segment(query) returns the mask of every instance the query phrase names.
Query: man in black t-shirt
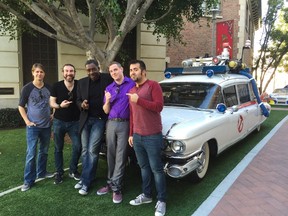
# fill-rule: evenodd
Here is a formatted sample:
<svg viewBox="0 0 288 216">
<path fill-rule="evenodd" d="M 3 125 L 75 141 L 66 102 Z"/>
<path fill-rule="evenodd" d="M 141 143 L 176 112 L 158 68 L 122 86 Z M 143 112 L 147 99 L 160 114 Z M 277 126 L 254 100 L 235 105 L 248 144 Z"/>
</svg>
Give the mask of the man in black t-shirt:
<svg viewBox="0 0 288 216">
<path fill-rule="evenodd" d="M 54 151 L 56 171 L 54 184 L 62 183 L 64 171 L 63 166 L 63 153 L 64 139 L 66 134 L 68 134 L 72 142 L 72 157 L 70 162 L 70 166 L 69 177 L 73 178 L 76 180 L 80 180 L 80 175 L 78 171 L 78 162 L 81 155 L 81 146 L 79 130 L 79 119 L 80 111 L 76 104 L 77 94 L 77 85 L 78 81 L 74 79 L 76 71 L 74 66 L 71 64 L 64 64 L 62 71 L 64 80 L 55 83 L 52 88 L 50 100 L 50 106 L 55 109 L 53 124 L 53 131 L 55 146 L 55 151 Z"/>
</svg>

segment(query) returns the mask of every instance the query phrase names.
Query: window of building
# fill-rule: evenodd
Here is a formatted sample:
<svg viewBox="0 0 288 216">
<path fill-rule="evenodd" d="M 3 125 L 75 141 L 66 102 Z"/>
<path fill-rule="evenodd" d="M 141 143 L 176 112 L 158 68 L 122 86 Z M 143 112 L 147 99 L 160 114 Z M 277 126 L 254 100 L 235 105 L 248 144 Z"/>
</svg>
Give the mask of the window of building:
<svg viewBox="0 0 288 216">
<path fill-rule="evenodd" d="M 207 4 L 205 0 L 202 4 L 203 14 L 204 17 L 211 17 L 213 16 L 213 12 L 216 13 L 216 17 L 218 15 L 220 15 L 221 11 L 221 3 L 219 2 L 216 4 L 215 4 L 213 8 L 208 10 L 207 8 Z"/>
</svg>

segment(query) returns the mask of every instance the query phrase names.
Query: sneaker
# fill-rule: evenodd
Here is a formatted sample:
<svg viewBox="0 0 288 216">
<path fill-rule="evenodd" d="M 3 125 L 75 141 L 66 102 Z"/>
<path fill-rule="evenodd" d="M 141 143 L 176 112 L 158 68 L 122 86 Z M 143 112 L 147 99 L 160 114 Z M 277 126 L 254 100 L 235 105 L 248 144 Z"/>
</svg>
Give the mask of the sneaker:
<svg viewBox="0 0 288 216">
<path fill-rule="evenodd" d="M 132 200 L 129 202 L 130 204 L 135 206 L 138 205 L 149 203 L 153 202 L 152 201 L 152 198 L 150 198 L 146 197 L 144 193 L 140 194 L 140 195 L 135 198 L 137 199 Z"/>
<path fill-rule="evenodd" d="M 86 185 L 82 185 L 82 187 L 79 191 L 79 194 L 83 195 L 87 195 L 88 193 L 88 187 Z"/>
<path fill-rule="evenodd" d="M 156 208 L 155 215 L 156 216 L 164 216 L 166 212 L 166 203 L 164 202 L 158 201 L 155 207 Z"/>
<path fill-rule="evenodd" d="M 59 184 L 63 182 L 63 177 L 60 173 L 56 173 L 54 179 L 54 184 Z"/>
<path fill-rule="evenodd" d="M 73 178 L 78 181 L 79 181 L 81 176 L 79 172 L 77 171 L 73 173 L 69 173 L 69 177 L 72 178 Z"/>
<path fill-rule="evenodd" d="M 74 187 L 76 189 L 81 189 L 83 185 L 82 182 L 83 181 L 79 181 Z"/>
<path fill-rule="evenodd" d="M 55 173 L 45 172 L 47 173 L 43 176 L 39 176 L 37 177 L 38 179 L 45 178 L 53 178 L 55 175 Z"/>
<path fill-rule="evenodd" d="M 119 190 L 118 192 L 113 192 L 113 203 L 116 203 L 117 204 L 122 202 L 122 194 Z"/>
<path fill-rule="evenodd" d="M 21 191 L 24 192 L 30 189 L 30 185 L 26 183 L 25 182 L 21 188 Z"/>
<path fill-rule="evenodd" d="M 106 194 L 111 191 L 111 186 L 107 184 L 107 185 L 101 188 L 97 191 L 97 195 L 102 195 Z"/>
</svg>

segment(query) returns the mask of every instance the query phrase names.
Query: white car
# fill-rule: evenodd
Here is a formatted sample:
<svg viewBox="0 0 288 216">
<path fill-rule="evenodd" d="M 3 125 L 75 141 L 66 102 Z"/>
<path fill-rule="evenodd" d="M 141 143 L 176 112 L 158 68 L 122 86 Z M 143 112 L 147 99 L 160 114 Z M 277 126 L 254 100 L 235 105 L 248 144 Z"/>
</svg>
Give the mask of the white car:
<svg viewBox="0 0 288 216">
<path fill-rule="evenodd" d="M 286 88 L 281 88 L 275 89 L 271 95 L 270 96 L 270 97 L 274 102 L 276 104 L 288 105 L 288 88 L 284 87 Z"/>
<path fill-rule="evenodd" d="M 270 105 L 260 101 L 256 84 L 250 76 L 245 70 L 239 70 L 236 72 L 224 65 L 222 66 L 211 66 L 184 68 L 167 68 L 165 73 L 172 77 L 159 82 L 162 88 L 164 100 L 164 107 L 161 114 L 163 127 L 163 134 L 165 146 L 163 153 L 165 164 L 164 170 L 170 177 L 177 178 L 181 178 L 189 175 L 195 181 L 203 179 L 208 169 L 210 156 L 217 155 L 232 145 L 244 138 L 254 130 L 260 130 L 261 125 L 269 115 L 270 111 Z"/>
</svg>

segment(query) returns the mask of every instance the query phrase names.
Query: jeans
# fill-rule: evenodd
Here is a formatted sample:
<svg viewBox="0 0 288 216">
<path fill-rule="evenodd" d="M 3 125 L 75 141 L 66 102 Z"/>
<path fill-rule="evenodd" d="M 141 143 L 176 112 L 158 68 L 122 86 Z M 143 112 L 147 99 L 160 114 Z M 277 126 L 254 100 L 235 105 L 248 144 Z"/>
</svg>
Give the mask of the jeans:
<svg viewBox="0 0 288 216">
<path fill-rule="evenodd" d="M 37 177 L 43 177 L 45 176 L 47 171 L 46 168 L 48 155 L 48 151 L 50 142 L 51 131 L 51 127 L 45 128 L 41 128 L 34 126 L 27 127 L 29 126 L 26 127 L 26 139 L 27 143 L 26 158 L 24 172 L 24 183 L 27 184 L 32 185 L 35 181 Z M 36 170 L 36 155 L 38 140 L 39 142 L 39 146 L 37 162 L 37 173 Z"/>
<path fill-rule="evenodd" d="M 108 179 L 107 183 L 110 184 L 113 191 L 121 191 L 122 187 L 124 174 L 125 170 L 125 166 L 127 161 L 128 139 L 129 133 L 129 121 L 120 122 L 108 120 L 106 127 L 106 134 L 107 152 L 108 174 Z"/>
<path fill-rule="evenodd" d="M 163 167 L 163 163 L 161 159 L 161 152 L 163 148 L 163 139 L 161 133 L 153 135 L 146 136 L 142 136 L 134 133 L 133 136 L 133 144 L 137 159 L 139 165 L 141 169 L 142 181 L 142 189 L 145 196 L 151 198 L 152 194 L 152 175 L 153 173 L 156 188 L 157 192 L 157 199 L 162 202 L 166 202 L 166 178 Z"/>
<path fill-rule="evenodd" d="M 81 146 L 79 130 L 79 123 L 78 121 L 66 122 L 61 120 L 55 119 L 53 121 L 53 128 L 55 147 L 54 155 L 55 159 L 55 164 L 56 170 L 61 176 L 64 172 L 63 167 L 63 151 L 65 134 L 68 133 L 69 136 L 72 142 L 72 155 L 69 168 L 70 168 L 70 173 L 74 173 L 77 172 L 78 164 L 79 159 L 81 155 Z"/>
<path fill-rule="evenodd" d="M 95 179 L 100 149 L 101 149 L 102 141 L 105 129 L 105 125 L 106 121 L 102 119 L 91 117 L 89 117 L 84 125 L 84 126 L 81 133 L 82 153 L 82 172 L 81 179 L 82 183 L 88 187 L 90 186 L 91 182 Z"/>
</svg>

